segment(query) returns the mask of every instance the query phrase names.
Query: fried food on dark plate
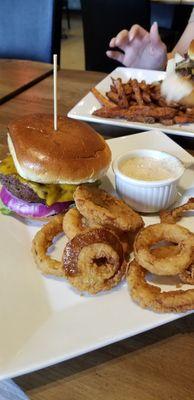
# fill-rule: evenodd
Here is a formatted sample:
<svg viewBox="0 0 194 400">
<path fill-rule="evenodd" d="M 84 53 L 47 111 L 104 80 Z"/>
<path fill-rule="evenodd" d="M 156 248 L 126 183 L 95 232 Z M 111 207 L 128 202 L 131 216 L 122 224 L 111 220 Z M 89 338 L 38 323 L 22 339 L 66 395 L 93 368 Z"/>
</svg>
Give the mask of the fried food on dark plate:
<svg viewBox="0 0 194 400">
<path fill-rule="evenodd" d="M 158 275 L 176 275 L 181 272 L 185 270 L 191 264 L 193 251 L 194 241 L 194 235 L 190 231 L 183 227 L 178 225 L 172 224 L 161 223 L 148 226 L 140 231 L 136 237 L 134 245 L 134 252 L 136 261 L 142 266 L 149 271 Z M 172 243 L 177 244 L 177 254 L 173 254 L 167 258 L 159 258 L 154 254 L 150 250 L 151 246 L 162 241 L 167 241 Z"/>
<path fill-rule="evenodd" d="M 96 188 L 92 189 L 85 185 L 80 185 L 76 190 L 74 194 L 74 198 L 77 208 L 82 215 L 92 224 L 102 225 L 107 227 L 111 226 L 124 231 L 135 231 L 143 226 L 143 220 L 139 214 L 131 209 L 129 206 L 122 201 L 100 189 Z"/>
<path fill-rule="evenodd" d="M 194 309 L 194 289 L 182 290 L 176 290 L 172 291 L 164 292 L 158 287 L 152 285 L 146 281 L 146 275 L 148 271 L 142 267 L 134 260 L 130 265 L 129 272 L 127 278 L 128 285 L 129 289 L 132 299 L 136 302 L 142 307 L 151 309 L 157 312 L 183 312 Z"/>
<path fill-rule="evenodd" d="M 64 250 L 63 257 L 63 266 L 65 273 L 65 275 L 70 283 L 79 290 L 88 292 L 92 294 L 98 293 L 99 291 L 108 290 L 117 285 L 126 274 L 127 264 L 124 259 L 123 249 L 118 237 L 108 230 L 102 228 L 98 229 L 93 229 L 75 236 L 72 240 L 68 242 Z"/>
</svg>

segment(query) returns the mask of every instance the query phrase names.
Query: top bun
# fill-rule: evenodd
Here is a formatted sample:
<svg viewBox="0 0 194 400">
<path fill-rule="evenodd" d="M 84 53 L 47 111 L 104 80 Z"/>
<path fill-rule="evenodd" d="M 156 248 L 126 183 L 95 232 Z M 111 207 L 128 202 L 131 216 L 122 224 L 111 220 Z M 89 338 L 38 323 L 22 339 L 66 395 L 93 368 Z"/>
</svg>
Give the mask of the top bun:
<svg viewBox="0 0 194 400">
<path fill-rule="evenodd" d="M 45 183 L 63 184 L 67 183 L 78 184 L 86 182 L 93 182 L 106 173 L 111 161 L 111 152 L 105 140 L 91 127 L 85 123 L 65 117 L 59 116 L 57 122 L 58 129 L 54 132 L 53 123 L 53 116 L 45 114 L 34 114 L 19 119 L 9 124 L 8 141 L 9 150 L 14 160 L 15 165 L 19 175 L 28 180 L 36 182 Z"/>
<path fill-rule="evenodd" d="M 194 61 L 194 40 L 192 40 L 189 46 L 188 51 L 188 55 L 191 60 Z"/>
</svg>

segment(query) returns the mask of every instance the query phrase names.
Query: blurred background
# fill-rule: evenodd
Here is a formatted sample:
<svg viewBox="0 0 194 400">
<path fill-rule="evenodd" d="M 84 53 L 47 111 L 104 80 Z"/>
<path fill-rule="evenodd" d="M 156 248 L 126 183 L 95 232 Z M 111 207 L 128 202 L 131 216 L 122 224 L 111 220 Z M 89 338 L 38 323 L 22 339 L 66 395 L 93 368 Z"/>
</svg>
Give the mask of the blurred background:
<svg viewBox="0 0 194 400">
<path fill-rule="evenodd" d="M 149 29 L 154 20 L 158 22 L 161 37 L 168 47 L 168 51 L 171 51 L 184 30 L 192 10 L 194 2 L 182 2 L 174 0 L 159 1 L 141 0 L 69 0 L 65 2 L 67 8 L 63 9 L 62 24 L 61 55 L 61 68 L 96 70 L 108 72 L 119 65 L 106 57 L 105 52 L 108 48 L 109 40 L 122 29 L 129 29 L 131 25 L 137 23 L 142 25 L 145 29 Z"/>
<path fill-rule="evenodd" d="M 62 68 L 84 70 L 82 69 L 109 72 L 119 65 L 105 55 L 110 39 L 123 29 L 129 30 L 133 24 L 138 24 L 149 30 L 152 23 L 157 20 L 162 39 L 166 44 L 170 52 L 181 35 L 187 23 L 193 7 L 194 2 L 187 0 L 0 0 L 0 58 L 15 58 L 47 62 L 51 63 L 53 53 L 58 53 L 58 62 Z"/>
</svg>

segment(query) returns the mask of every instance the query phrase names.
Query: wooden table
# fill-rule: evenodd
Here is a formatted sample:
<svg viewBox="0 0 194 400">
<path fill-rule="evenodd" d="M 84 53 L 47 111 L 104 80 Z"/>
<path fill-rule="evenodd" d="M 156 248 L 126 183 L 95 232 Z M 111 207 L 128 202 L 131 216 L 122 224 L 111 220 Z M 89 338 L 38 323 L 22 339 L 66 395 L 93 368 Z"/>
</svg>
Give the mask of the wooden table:
<svg viewBox="0 0 194 400">
<path fill-rule="evenodd" d="M 2 128 L 9 123 L 9 121 L 26 114 L 38 112 L 53 113 L 53 77 L 50 76 L 20 94 L 1 106 L 0 121 L 0 128 Z M 78 71 L 59 70 L 57 77 L 57 83 L 58 91 L 57 89 L 58 101 L 58 113 L 65 114 L 91 89 L 94 85 L 106 76 L 106 73 Z"/>
<path fill-rule="evenodd" d="M 51 75 L 37 84 L 0 106 L 0 130 L 1 140 L 0 145 L 6 142 L 6 138 L 5 134 L 7 130 L 8 123 L 20 116 L 38 112 L 53 113 L 53 79 Z M 71 108 L 95 85 L 107 75 L 105 73 L 97 72 L 65 70 L 58 71 L 58 114 L 66 115 Z M 95 127 L 99 132 L 107 138 L 126 135 L 137 132 L 137 130 L 130 129 L 113 126 L 102 124 L 96 124 L 92 123 L 91 125 Z M 178 143 L 188 148 L 186 149 L 194 150 L 194 140 L 189 138 L 186 139 L 179 136 L 173 136 L 171 137 Z"/>
<path fill-rule="evenodd" d="M 190 315 L 171 323 L 114 344 L 93 352 L 39 371 L 19 377 L 14 380 L 32 400 L 118 400 L 193 400 L 194 384 L 192 377 L 194 370 L 194 316 Z M 52 79 L 48 78 L 4 104 L 0 106 L 0 129 L 5 132 L 7 124 L 16 117 L 31 112 L 52 112 Z M 59 95 L 59 112 L 65 113 L 96 83 L 101 80 L 104 74 L 89 72 L 67 71 L 60 71 L 58 75 Z M 98 130 L 108 136 L 120 135 L 127 132 L 119 127 L 115 130 L 111 127 L 98 125 Z M 182 145 L 191 149 L 192 144 L 183 138 Z M 4 134 L 0 141 L 5 140 Z"/>
<path fill-rule="evenodd" d="M 48 75 L 52 74 L 52 65 L 44 63 L 20 60 L 0 59 L 0 104 L 6 101 L 14 96 L 19 93 L 48 76 Z"/>
</svg>

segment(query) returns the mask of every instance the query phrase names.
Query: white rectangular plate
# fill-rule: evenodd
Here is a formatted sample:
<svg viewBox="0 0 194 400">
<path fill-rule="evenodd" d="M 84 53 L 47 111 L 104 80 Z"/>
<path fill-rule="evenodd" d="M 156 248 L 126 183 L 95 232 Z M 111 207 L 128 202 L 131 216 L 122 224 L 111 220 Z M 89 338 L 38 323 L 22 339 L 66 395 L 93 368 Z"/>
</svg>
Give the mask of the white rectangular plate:
<svg viewBox="0 0 194 400">
<path fill-rule="evenodd" d="M 135 129 L 140 130 L 148 130 L 157 128 L 162 130 L 163 132 L 171 134 L 189 137 L 194 137 L 194 123 L 190 124 L 167 126 L 160 124 L 150 124 L 127 121 L 128 120 L 120 119 L 104 118 L 98 117 L 92 114 L 95 110 L 100 108 L 101 106 L 98 101 L 92 93 L 90 92 L 81 100 L 69 111 L 68 116 L 75 119 L 83 120 L 92 122 L 101 123 Z M 163 80 L 165 76 L 166 72 L 147 70 L 118 67 L 113 71 L 103 80 L 95 87 L 102 93 L 105 94 L 110 88 L 111 81 L 111 77 L 116 78 L 121 78 L 125 82 L 131 78 L 135 78 L 139 81 L 144 80 L 148 83 L 156 81 Z"/>
<path fill-rule="evenodd" d="M 43 276 L 36 267 L 31 254 L 31 240 L 41 225 L 36 222 L 26 222 L 10 216 L 0 215 L 0 252 L 1 256 L 0 267 L 0 319 L 1 323 L 0 334 L 0 379 L 19 375 L 54 364 L 60 361 L 68 359 L 166 323 L 182 316 L 182 314 L 159 314 L 141 308 L 135 304 L 129 296 L 126 283 L 122 284 L 110 291 L 93 296 L 81 295 L 76 291 L 63 279 Z M 129 149 L 146 148 L 165 150 L 177 156 L 187 165 L 192 164 L 193 158 L 164 134 L 158 131 L 150 131 L 134 135 L 108 140 L 112 152 L 113 158 Z M 189 196 L 194 196 L 194 174 L 191 166 L 185 173 L 181 182 L 181 190 L 186 191 L 183 201 Z M 103 182 L 104 187 L 108 190 L 114 186 L 114 178 L 111 168 Z M 158 217 L 153 215 L 145 217 L 146 225 L 159 221 Z M 63 239 L 56 251 L 59 258 L 62 254 Z M 192 229 L 193 217 L 185 219 L 187 226 Z"/>
</svg>

